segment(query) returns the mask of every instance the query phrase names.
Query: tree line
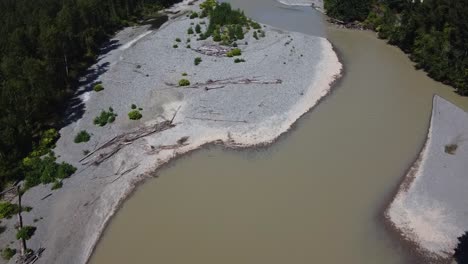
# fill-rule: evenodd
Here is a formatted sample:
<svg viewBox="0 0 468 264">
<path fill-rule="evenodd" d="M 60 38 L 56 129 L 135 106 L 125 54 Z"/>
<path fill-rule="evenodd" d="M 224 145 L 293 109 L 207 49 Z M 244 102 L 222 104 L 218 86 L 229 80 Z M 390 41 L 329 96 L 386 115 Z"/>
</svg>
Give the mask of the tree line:
<svg viewBox="0 0 468 264">
<path fill-rule="evenodd" d="M 465 0 L 339 0 L 325 0 L 325 7 L 329 16 L 346 22 L 361 21 L 366 27 L 378 31 L 379 37 L 387 39 L 389 43 L 397 46 L 410 55 L 411 59 L 416 63 L 416 68 L 422 68 L 434 79 L 453 86 L 460 95 L 468 96 L 468 5 Z"/>
<path fill-rule="evenodd" d="M 8 182 L 24 178 L 24 167 L 21 161 L 39 146 L 52 128 L 59 128 L 65 102 L 73 93 L 77 85 L 77 79 L 96 59 L 100 47 L 117 29 L 134 23 L 143 16 L 150 17 L 162 8 L 180 1 L 176 0 L 40 0 L 36 1 L 26 0 L 0 0 L 0 67 L 0 189 Z"/>
</svg>

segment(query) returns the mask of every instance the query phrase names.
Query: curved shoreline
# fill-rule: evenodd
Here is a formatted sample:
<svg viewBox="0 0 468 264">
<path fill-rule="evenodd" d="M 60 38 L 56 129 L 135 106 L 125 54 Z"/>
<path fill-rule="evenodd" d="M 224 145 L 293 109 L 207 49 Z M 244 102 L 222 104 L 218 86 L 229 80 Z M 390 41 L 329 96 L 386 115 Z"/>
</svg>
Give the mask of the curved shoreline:
<svg viewBox="0 0 468 264">
<path fill-rule="evenodd" d="M 447 153 L 437 154 L 445 151 L 438 148 L 458 138 L 464 130 L 460 130 L 460 126 L 456 128 L 448 125 L 458 121 L 464 124 L 462 119 L 467 117 L 467 113 L 438 96 L 434 96 L 431 120 L 424 146 L 415 161 L 408 170 L 384 214 L 387 224 L 406 242 L 410 244 L 421 258 L 430 263 L 449 263 L 452 259 L 451 252 L 456 247 L 457 239 L 467 229 L 467 224 L 463 220 L 463 212 L 468 209 L 455 201 L 463 198 L 463 193 L 454 186 L 467 185 L 461 179 L 463 172 L 462 158 L 454 157 Z M 440 168 L 445 168 L 449 164 L 453 165 L 452 173 L 444 175 L 445 179 L 441 182 L 442 175 Z M 466 156 L 466 151 L 452 155 Z M 446 120 L 447 116 L 455 120 Z M 445 114 L 445 119 L 440 116 Z"/>
<path fill-rule="evenodd" d="M 242 65 L 232 64 L 232 59 L 205 56 L 188 49 L 173 50 L 171 40 L 177 36 L 186 37 L 186 29 L 192 21 L 184 16 L 176 16 L 155 32 L 141 32 L 141 28 L 125 29 L 116 35 L 121 47 L 103 56 L 92 68 L 105 70 L 97 75 L 106 88 L 102 93 L 83 92 L 79 98 L 85 99 L 86 113 L 77 121 L 62 129 L 56 152 L 62 160 L 69 162 L 78 167 L 78 172 L 65 182 L 63 188 L 52 193 L 49 186 L 39 186 L 28 191 L 23 198 L 35 209 L 24 216 L 26 223 L 41 214 L 45 219 L 36 223 L 37 228 L 36 235 L 28 242 L 31 248 L 45 247 L 44 253 L 37 263 L 87 263 L 105 228 L 116 211 L 141 182 L 148 178 L 162 166 L 180 156 L 210 144 L 222 143 L 226 148 L 244 148 L 271 144 L 290 129 L 299 118 L 309 111 L 330 93 L 334 82 L 338 80 L 342 70 L 342 65 L 328 40 L 292 32 L 287 32 L 264 25 L 267 37 L 256 42 L 250 34 L 245 38 L 250 44 L 242 47 L 247 62 Z M 175 127 L 141 139 L 127 146 L 107 161 L 96 167 L 81 162 L 83 149 L 95 149 L 110 138 L 156 124 L 175 116 Z M 184 71 L 189 73 L 190 80 L 200 82 L 212 78 L 243 76 L 249 79 L 259 75 L 266 79 L 282 79 L 280 84 L 231 85 L 226 89 L 209 92 L 178 88 L 160 88 L 164 82 L 176 82 Z M 120 114 L 112 128 L 97 128 L 92 125 L 92 118 L 102 109 L 111 106 Z M 136 103 L 143 108 L 143 120 L 134 122 L 124 119 L 130 103 Z M 77 146 L 71 143 L 75 132 L 86 128 L 93 133 L 91 142 Z M 249 120 L 241 123 L 219 122 L 193 118 L 194 114 L 203 118 L 213 116 L 213 111 L 221 113 L 228 120 Z M 174 149 L 164 149 L 159 147 L 173 144 L 185 136 L 189 137 L 187 144 L 180 144 Z M 198 7 L 185 1 L 176 8 L 190 10 Z M 208 113 L 202 113 L 203 102 L 210 102 L 214 110 Z M 201 66 L 191 66 L 194 56 L 204 57 Z M 203 43 L 191 42 L 194 47 Z M 92 83 L 82 89 L 86 91 Z M 229 71 L 222 70 L 229 67 Z"/>
</svg>

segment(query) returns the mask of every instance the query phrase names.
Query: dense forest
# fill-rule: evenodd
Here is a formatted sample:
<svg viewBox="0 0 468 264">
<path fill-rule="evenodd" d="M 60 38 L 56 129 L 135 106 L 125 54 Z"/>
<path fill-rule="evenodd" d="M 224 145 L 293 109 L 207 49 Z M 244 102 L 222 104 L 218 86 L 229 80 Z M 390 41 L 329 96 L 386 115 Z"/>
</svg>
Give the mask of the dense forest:
<svg viewBox="0 0 468 264">
<path fill-rule="evenodd" d="M 325 7 L 329 16 L 346 22 L 361 21 L 366 27 L 378 31 L 379 37 L 387 39 L 390 44 L 396 45 L 409 54 L 411 59 L 416 62 L 416 67 L 425 69 L 429 76 L 437 80 L 454 86 L 459 94 L 468 96 L 468 5 L 466 0 L 345 0 L 325 0 Z"/>
<path fill-rule="evenodd" d="M 173 0 L 0 0 L 0 68 L 0 190 L 4 187 L 5 183 L 24 178 L 28 172 L 24 158 L 43 156 L 52 146 L 58 135 L 55 129 L 59 128 L 66 100 L 72 95 L 77 83 L 77 79 L 90 64 L 95 61 L 100 46 L 120 27 L 133 23 L 143 16 L 150 17 L 163 7 L 179 1 Z M 73 169 L 54 166 L 51 168 L 72 172 Z M 50 165 L 44 167 L 50 170 Z"/>
</svg>

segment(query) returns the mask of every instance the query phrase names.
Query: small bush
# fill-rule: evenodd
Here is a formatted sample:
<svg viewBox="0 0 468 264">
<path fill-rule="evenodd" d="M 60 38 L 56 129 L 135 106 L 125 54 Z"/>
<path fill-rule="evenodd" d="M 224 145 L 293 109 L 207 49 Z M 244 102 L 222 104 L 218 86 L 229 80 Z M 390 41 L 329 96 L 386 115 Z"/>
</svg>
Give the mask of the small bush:
<svg viewBox="0 0 468 264">
<path fill-rule="evenodd" d="M 16 249 L 12 249 L 8 247 L 7 247 L 2 250 L 1 255 L 4 260 L 10 260 L 16 253 Z"/>
<path fill-rule="evenodd" d="M 189 37 L 186 41 L 186 43 L 190 43 L 191 41 L 191 39 Z"/>
<path fill-rule="evenodd" d="M 187 31 L 187 32 L 189 35 L 194 34 L 194 31 L 192 27 L 190 27 Z"/>
<path fill-rule="evenodd" d="M 18 231 L 16 235 L 17 240 L 18 239 L 22 239 L 29 240 L 34 234 L 36 230 L 36 227 L 32 226 L 25 226 L 19 230 Z"/>
<path fill-rule="evenodd" d="M 202 58 L 200 57 L 196 57 L 194 60 L 194 64 L 197 65 L 198 65 L 202 62 Z"/>
<path fill-rule="evenodd" d="M 105 111 L 103 110 L 99 116 L 95 117 L 94 121 L 93 121 L 95 125 L 104 126 L 108 123 L 111 123 L 115 121 L 115 117 L 117 116 L 113 111 L 113 110 L 110 106 L 109 111 Z"/>
<path fill-rule="evenodd" d="M 179 82 L 179 86 L 182 86 L 180 87 L 184 86 L 188 86 L 190 85 L 190 81 L 186 79 L 181 79 Z"/>
<path fill-rule="evenodd" d="M 174 43 L 173 48 L 178 48 L 178 46 L 179 45 L 175 44 Z"/>
<path fill-rule="evenodd" d="M 142 114 L 137 110 L 133 110 L 128 113 L 129 119 L 134 120 L 138 120 L 142 118 Z"/>
<path fill-rule="evenodd" d="M 261 28 L 260 24 L 254 21 L 250 21 L 252 22 L 250 24 L 253 29 L 258 30 L 256 29 L 261 29 Z"/>
<path fill-rule="evenodd" d="M 195 27 L 195 32 L 198 34 L 202 33 L 201 32 L 201 27 L 198 23 Z"/>
<path fill-rule="evenodd" d="M 233 61 L 236 63 L 237 63 L 246 62 L 244 61 L 246 60 L 237 58 Z"/>
<path fill-rule="evenodd" d="M 238 44 L 234 42 L 232 45 L 234 47 L 238 47 Z"/>
<path fill-rule="evenodd" d="M 134 104 L 132 104 L 131 107 L 131 109 L 136 109 L 138 107 Z"/>
<path fill-rule="evenodd" d="M 96 84 L 93 89 L 94 89 L 95 92 L 99 92 L 103 90 L 104 90 L 104 88 L 102 84 Z"/>
<path fill-rule="evenodd" d="M 181 74 L 183 75 L 181 76 L 185 76 L 189 75 L 185 72 Z"/>
<path fill-rule="evenodd" d="M 176 38 L 175 41 L 177 42 L 181 42 L 181 39 L 180 38 Z"/>
<path fill-rule="evenodd" d="M 191 45 L 187 45 L 186 48 L 190 49 L 191 47 Z"/>
<path fill-rule="evenodd" d="M 240 56 L 242 53 L 240 49 L 239 48 L 235 48 L 233 49 L 226 54 L 228 58 L 229 57 Z"/>
<path fill-rule="evenodd" d="M 198 18 L 199 17 L 198 13 L 194 12 L 192 12 L 191 16 L 190 14 L 190 19 Z"/>
<path fill-rule="evenodd" d="M 450 145 L 446 145 L 445 148 L 445 152 L 448 154 L 454 155 L 458 147 L 458 145 L 456 144 L 448 144 Z"/>
<path fill-rule="evenodd" d="M 74 142 L 78 144 L 78 143 L 87 142 L 89 141 L 91 136 L 90 135 L 87 131 L 83 130 L 81 131 L 75 136 L 74 141 Z"/>
<path fill-rule="evenodd" d="M 55 181 L 51 188 L 51 190 L 54 190 L 62 188 L 63 184 L 61 181 Z"/>
</svg>

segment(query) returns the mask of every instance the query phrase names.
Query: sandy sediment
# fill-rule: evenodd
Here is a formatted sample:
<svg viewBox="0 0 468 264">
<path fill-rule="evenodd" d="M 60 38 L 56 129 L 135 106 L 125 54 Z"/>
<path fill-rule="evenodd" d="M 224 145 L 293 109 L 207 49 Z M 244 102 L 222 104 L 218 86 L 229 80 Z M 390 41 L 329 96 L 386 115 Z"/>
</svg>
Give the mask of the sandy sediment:
<svg viewBox="0 0 468 264">
<path fill-rule="evenodd" d="M 76 94 L 83 104 L 73 107 L 70 116 L 70 123 L 60 131 L 61 136 L 54 151 L 60 159 L 76 166 L 79 170 L 58 190 L 50 192 L 50 186 L 39 186 L 27 191 L 23 197 L 24 203 L 34 208 L 31 212 L 24 214 L 24 222 L 38 227 L 36 233 L 29 242 L 31 249 L 46 248 L 38 263 L 86 263 L 106 224 L 125 197 L 132 191 L 137 183 L 150 176 L 158 167 L 179 155 L 214 141 L 233 147 L 244 147 L 269 143 L 288 130 L 295 121 L 319 102 L 330 91 L 331 83 L 340 75 L 342 66 L 327 39 L 291 32 L 286 32 L 264 25 L 266 37 L 256 40 L 250 32 L 243 41 L 238 41 L 245 63 L 234 63 L 234 58 L 203 55 L 196 51 L 201 46 L 212 44 L 210 40 L 198 41 L 196 36 L 187 34 L 187 29 L 202 21 L 181 15 L 171 19 L 158 30 L 148 31 L 147 27 L 127 28 L 117 34 L 112 42 L 115 47 L 99 58 L 98 64 L 92 67 L 93 72 L 83 79 L 85 83 Z M 99 151 L 82 161 L 85 150 L 93 151 L 114 137 L 171 119 L 175 114 L 174 127 L 146 136 L 127 144 L 97 167 L 91 163 L 106 151 Z M 93 124 L 94 117 L 111 106 L 118 115 L 114 123 L 99 127 Z M 143 119 L 136 121 L 130 121 L 127 115 L 132 103 L 142 108 Z M 81 130 L 87 130 L 92 136 L 89 142 L 82 144 L 73 143 L 74 136 Z M 189 79 L 192 84 L 207 83 L 198 87 L 184 88 L 173 86 L 182 78 Z M 197 4 L 188 6 L 186 1 L 174 7 L 183 10 L 198 9 Z M 105 89 L 98 93 L 91 90 L 95 82 L 102 82 Z M 195 57 L 201 57 L 203 61 L 199 66 L 194 65 Z M 210 84 L 210 80 L 228 80 L 221 84 Z M 0 242 L 7 243 L 9 235 L 0 237 Z M 182 137 L 189 138 L 184 144 L 179 144 Z M 254 82 L 242 84 L 247 79 Z M 34 223 L 33 219 L 44 218 Z M 207 24 L 201 24 L 203 31 Z M 215 88 L 207 91 L 204 87 Z"/>
<path fill-rule="evenodd" d="M 396 196 L 384 214 L 404 238 L 417 245 L 421 253 L 435 262 L 449 263 L 458 242 L 457 238 L 468 230 L 468 205 L 467 201 L 468 179 L 468 114 L 461 109 L 440 97 L 435 95 L 433 103 L 432 118 L 426 143 L 419 157 L 406 176 Z M 451 145 L 453 149 L 446 149 Z"/>
</svg>

